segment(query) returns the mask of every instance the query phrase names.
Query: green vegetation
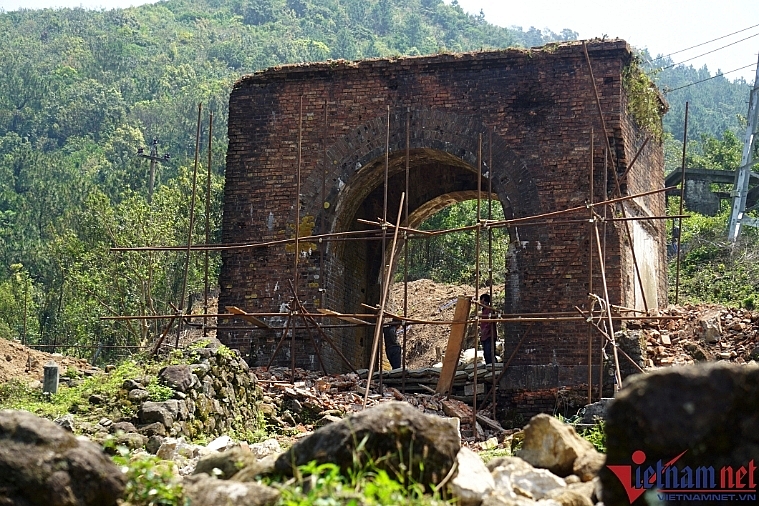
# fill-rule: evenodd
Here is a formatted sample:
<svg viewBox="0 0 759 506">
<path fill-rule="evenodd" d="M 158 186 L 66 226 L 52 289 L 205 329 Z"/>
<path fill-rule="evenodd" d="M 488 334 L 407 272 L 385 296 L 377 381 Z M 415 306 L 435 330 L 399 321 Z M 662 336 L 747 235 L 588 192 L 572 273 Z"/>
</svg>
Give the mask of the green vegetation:
<svg viewBox="0 0 759 506">
<path fill-rule="evenodd" d="M 662 117 L 665 111 L 658 91 L 653 81 L 641 66 L 639 58 L 633 58 L 632 62 L 622 71 L 623 84 L 627 97 L 627 109 L 636 121 L 639 127 L 650 134 L 657 141 L 661 140 L 663 135 L 662 122 Z"/>
<path fill-rule="evenodd" d="M 428 278 L 440 283 L 453 283 L 474 284 L 476 275 L 475 259 L 476 253 L 475 231 L 470 230 L 416 239 L 409 242 L 409 280 Z M 440 211 L 426 220 L 418 227 L 422 230 L 438 230 L 470 226 L 476 223 L 477 211 L 477 200 L 471 200 L 455 204 Z M 504 228 L 492 229 L 492 254 L 494 285 L 503 285 L 506 269 L 506 254 L 509 242 L 508 231 Z M 480 238 L 480 253 L 479 262 L 481 284 L 488 279 L 488 257 L 489 243 L 487 231 L 483 231 Z M 492 200 L 492 219 L 499 220 L 504 218 L 502 207 L 497 200 Z M 488 219 L 488 201 L 483 199 L 481 207 L 481 216 Z M 403 257 L 401 257 L 395 280 L 403 280 Z"/>
<path fill-rule="evenodd" d="M 140 454 L 132 456 L 126 447 L 119 447 L 113 460 L 127 477 L 127 483 L 122 499 L 134 506 L 180 506 L 188 502 L 184 497 L 180 478 L 176 472 L 174 463 L 151 455 Z"/>
<path fill-rule="evenodd" d="M 441 499 L 437 492 L 432 495 L 425 495 L 423 485 L 409 480 L 400 473 L 396 476 L 390 476 L 385 470 L 377 468 L 376 463 L 370 462 L 362 467 L 354 469 L 345 475 L 336 464 L 327 463 L 319 465 L 313 462 L 299 468 L 293 483 L 280 484 L 272 481 L 266 484 L 279 488 L 282 494 L 279 504 L 283 506 L 299 506 L 316 505 L 327 506 L 348 505 L 352 506 L 367 505 L 386 505 L 407 504 L 417 506 L 435 506 L 451 503 Z"/>
<path fill-rule="evenodd" d="M 113 371 L 107 375 L 101 375 L 86 377 L 78 386 L 68 387 L 62 384 L 59 389 L 57 394 L 45 394 L 39 389 L 33 389 L 17 379 L 0 385 L 0 409 L 22 409 L 52 419 L 68 413 L 74 413 L 84 416 L 98 408 L 90 404 L 89 400 L 92 395 L 98 395 L 105 399 L 115 399 L 125 380 L 144 376 L 152 370 L 139 365 L 133 361 L 125 361 Z M 149 390 L 154 384 L 154 380 L 148 386 Z M 165 387 L 160 387 L 157 392 Z"/>
<path fill-rule="evenodd" d="M 202 101 L 204 114 L 214 112 L 211 201 L 200 191 L 196 211 L 199 218 L 210 208 L 212 241 L 218 241 L 226 145 L 228 93 L 239 76 L 274 65 L 337 58 L 350 59 L 536 45 L 575 38 L 577 33 L 498 28 L 485 22 L 483 15 L 468 16 L 456 2 L 449 6 L 441 0 L 170 0 L 133 8 L 102 11 L 67 9 L 0 13 L 0 237 L 0 338 L 19 338 L 33 344 L 57 345 L 54 351 L 76 354 L 68 345 L 144 345 L 161 332 L 168 320 L 148 323 L 100 321 L 101 316 L 117 314 L 173 314 L 171 303 L 185 307 L 188 301 L 180 301 L 184 253 L 109 253 L 112 246 L 174 245 L 187 243 L 197 104 Z M 155 192 L 148 203 L 148 160 L 136 156 L 137 148 L 147 148 L 156 137 L 160 156 L 169 153 L 171 158 L 158 163 Z M 203 284 L 201 255 L 192 255 L 187 294 L 201 294 Z M 204 219 L 197 219 L 192 235 L 194 243 L 205 242 Z M 113 347 L 92 353 L 110 362 L 116 359 Z M 211 254 L 211 280 L 218 278 L 219 256 Z M 201 149 L 208 147 L 208 128 L 204 119 Z M 206 156 L 201 156 L 201 176 L 205 174 Z"/>
<path fill-rule="evenodd" d="M 68 9 L 0 13 L 0 258 L 0 338 L 18 338 L 33 344 L 56 345 L 55 351 L 77 354 L 69 345 L 145 345 L 161 332 L 167 321 L 142 323 L 100 321 L 101 316 L 117 314 L 171 314 L 180 300 L 184 253 L 110 253 L 111 246 L 181 245 L 187 241 L 197 105 L 214 114 L 211 201 L 200 191 L 196 208 L 198 218 L 210 209 L 212 242 L 219 240 L 229 90 L 239 76 L 274 65 L 337 58 L 361 58 L 538 45 L 575 38 L 577 33 L 498 28 L 484 21 L 484 14 L 467 15 L 458 4 L 434 0 L 169 0 L 134 8 L 99 11 Z M 648 79 L 637 62 L 626 71 L 625 84 L 636 119 L 655 134 L 659 110 L 651 80 L 664 90 L 672 110 L 663 118 L 668 168 L 678 166 L 684 101 L 691 101 L 690 138 L 704 149 L 701 155 L 719 160 L 719 143 L 737 142 L 749 84 L 720 77 L 696 86 L 665 92 L 708 76 L 708 70 L 679 66 L 663 69 Z M 474 282 L 474 234 L 469 232 L 414 242 L 409 266 L 412 278 L 429 277 L 443 282 Z M 448 228 L 473 223 L 473 202 L 453 206 L 429 218 L 422 228 Z M 155 192 L 148 203 L 148 161 L 135 155 L 138 148 L 147 148 L 157 137 L 159 153 L 172 156 L 158 164 Z M 202 257 L 194 254 L 189 269 L 187 294 L 202 292 Z M 501 283 L 507 238 L 495 231 L 494 251 L 496 282 Z M 192 242 L 205 242 L 204 219 L 196 219 Z M 117 359 L 115 349 L 106 347 L 91 354 L 109 361 Z M 219 257 L 211 254 L 211 279 L 218 279 Z M 658 59 L 644 68 L 666 67 L 672 60 Z M 482 240 L 481 272 L 486 272 L 486 240 Z M 207 125 L 203 125 L 201 148 L 208 147 Z M 201 156 L 201 175 L 205 173 L 206 156 Z"/>
<path fill-rule="evenodd" d="M 579 432 L 579 435 L 594 445 L 594 446 L 599 452 L 606 453 L 606 436 L 604 427 L 606 422 L 601 421 L 591 428 L 584 429 Z"/>
</svg>

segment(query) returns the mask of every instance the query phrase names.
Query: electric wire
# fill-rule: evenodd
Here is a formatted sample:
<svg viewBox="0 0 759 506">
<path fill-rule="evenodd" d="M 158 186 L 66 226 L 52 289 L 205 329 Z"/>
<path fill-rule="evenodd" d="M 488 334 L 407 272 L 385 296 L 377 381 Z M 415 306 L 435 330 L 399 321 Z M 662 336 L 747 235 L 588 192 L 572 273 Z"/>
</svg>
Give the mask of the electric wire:
<svg viewBox="0 0 759 506">
<path fill-rule="evenodd" d="M 725 72 L 722 72 L 710 77 L 681 86 L 675 88 L 664 90 L 665 94 L 682 89 L 702 83 L 716 78 L 722 76 L 757 65 L 756 62 L 748 65 L 735 69 Z"/>
<path fill-rule="evenodd" d="M 759 24 L 757 24 L 731 33 L 726 35 L 721 36 L 711 40 L 700 43 L 690 47 L 673 52 L 666 55 L 656 57 L 651 60 L 651 63 L 657 60 L 665 58 L 705 45 L 731 36 L 749 30 L 753 28 L 759 27 Z"/>
<path fill-rule="evenodd" d="M 734 45 L 757 36 L 759 36 L 759 32 L 755 34 L 750 36 L 720 47 L 687 59 L 680 61 L 681 62 L 671 64 L 663 67 L 659 67 L 658 70 L 665 70 L 687 62 L 718 51 Z"/>
</svg>

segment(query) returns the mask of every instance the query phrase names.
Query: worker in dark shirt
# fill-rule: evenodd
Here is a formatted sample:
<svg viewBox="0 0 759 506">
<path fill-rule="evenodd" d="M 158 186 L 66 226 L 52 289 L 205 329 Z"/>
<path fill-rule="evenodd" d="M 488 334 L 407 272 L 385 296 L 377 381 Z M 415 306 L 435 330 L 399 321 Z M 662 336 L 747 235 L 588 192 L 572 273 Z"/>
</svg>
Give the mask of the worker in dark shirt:
<svg viewBox="0 0 759 506">
<path fill-rule="evenodd" d="M 398 343 L 397 332 L 401 324 L 399 319 L 395 318 L 383 326 L 383 331 L 384 345 L 387 357 L 393 370 L 401 367 L 401 362 L 402 348 Z"/>
</svg>

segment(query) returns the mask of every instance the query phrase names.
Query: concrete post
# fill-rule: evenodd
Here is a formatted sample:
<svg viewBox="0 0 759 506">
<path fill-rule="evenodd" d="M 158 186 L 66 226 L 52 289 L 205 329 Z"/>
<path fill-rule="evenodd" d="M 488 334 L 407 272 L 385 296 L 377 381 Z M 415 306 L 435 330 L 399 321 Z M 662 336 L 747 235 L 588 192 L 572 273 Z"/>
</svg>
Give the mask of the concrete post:
<svg viewBox="0 0 759 506">
<path fill-rule="evenodd" d="M 44 367 L 43 392 L 50 393 L 54 394 L 57 393 L 59 382 L 59 367 L 57 363 L 52 361 L 45 364 Z"/>
</svg>

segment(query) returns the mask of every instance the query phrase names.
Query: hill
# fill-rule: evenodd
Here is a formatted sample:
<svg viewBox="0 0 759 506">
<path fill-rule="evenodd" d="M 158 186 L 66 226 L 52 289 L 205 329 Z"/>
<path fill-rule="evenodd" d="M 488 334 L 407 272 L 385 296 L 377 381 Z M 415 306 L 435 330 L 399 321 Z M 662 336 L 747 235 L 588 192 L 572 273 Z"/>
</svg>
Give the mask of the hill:
<svg viewBox="0 0 759 506">
<path fill-rule="evenodd" d="M 107 248 L 117 245 L 183 244 L 187 242 L 198 102 L 203 102 L 201 150 L 208 145 L 208 112 L 213 112 L 212 187 L 209 203 L 201 192 L 196 212 L 201 216 L 209 209 L 211 241 L 218 239 L 226 145 L 226 124 L 229 89 L 239 76 L 277 64 L 340 58 L 348 59 L 536 45 L 577 37 L 570 29 L 561 33 L 501 28 L 487 23 L 482 15 L 467 15 L 455 1 L 449 6 L 441 0 L 169 0 L 134 8 L 99 11 L 68 9 L 0 13 L 0 221 L 0 338 L 26 336 L 31 343 L 110 344 L 140 344 L 163 329 L 160 325 L 100 322 L 100 315 L 174 313 L 170 305 L 181 297 L 184 256 L 164 254 L 110 254 Z M 747 85 L 716 78 L 708 87 L 691 87 L 668 95 L 673 112 L 664 121 L 676 139 L 680 94 L 691 93 L 695 131 L 718 135 L 725 129 L 740 129 L 734 112 L 742 110 Z M 148 162 L 135 151 L 150 146 L 155 138 L 160 159 L 152 202 L 148 202 Z M 672 87 L 701 75 L 687 68 L 676 67 L 660 73 L 660 85 Z M 203 293 L 203 258 L 190 261 L 187 293 Z M 205 222 L 196 218 L 192 241 L 205 243 Z M 218 258 L 211 254 L 210 279 L 216 279 Z"/>
</svg>

